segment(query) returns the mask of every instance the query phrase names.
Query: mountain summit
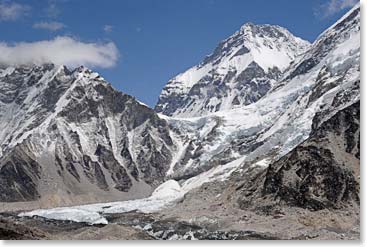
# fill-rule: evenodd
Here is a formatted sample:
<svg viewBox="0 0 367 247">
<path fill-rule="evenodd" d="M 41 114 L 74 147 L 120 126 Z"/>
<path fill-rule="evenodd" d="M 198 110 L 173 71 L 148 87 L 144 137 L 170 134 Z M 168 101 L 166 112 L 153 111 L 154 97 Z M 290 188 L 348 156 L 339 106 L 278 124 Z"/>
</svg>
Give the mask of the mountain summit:
<svg viewBox="0 0 367 247">
<path fill-rule="evenodd" d="M 97 73 L 82 66 L 70 72 L 65 66 L 56 66 L 50 63 L 40 66 L 28 66 L 10 67 L 0 71 L 0 201 L 6 202 L 39 200 L 40 205 L 46 206 L 73 203 L 81 203 L 147 196 L 163 180 L 172 158 L 171 151 L 174 147 L 166 121 L 159 118 L 155 112 L 128 95 L 117 91 Z"/>
<path fill-rule="evenodd" d="M 310 43 L 292 35 L 287 29 L 274 25 L 256 25 L 248 22 L 237 32 L 220 43 L 211 55 L 207 56 L 199 65 L 193 67 L 169 81 L 162 91 L 155 109 L 156 111 L 170 116 L 183 117 L 201 116 L 213 112 L 231 109 L 241 106 L 248 105 L 257 101 L 269 91 L 275 81 L 279 79 L 294 59 L 304 53 L 310 47 Z"/>
</svg>

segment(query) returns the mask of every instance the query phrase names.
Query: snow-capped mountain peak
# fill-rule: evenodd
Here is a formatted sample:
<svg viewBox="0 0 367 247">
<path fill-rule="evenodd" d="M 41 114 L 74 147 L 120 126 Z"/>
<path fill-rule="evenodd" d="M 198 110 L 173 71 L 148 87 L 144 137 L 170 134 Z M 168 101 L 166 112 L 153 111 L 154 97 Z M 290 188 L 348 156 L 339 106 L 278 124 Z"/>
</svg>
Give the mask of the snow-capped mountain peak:
<svg viewBox="0 0 367 247">
<path fill-rule="evenodd" d="M 290 64 L 294 59 L 305 52 L 310 45 L 308 42 L 294 36 L 286 29 L 278 26 L 269 24 L 257 25 L 251 23 L 247 23 L 231 36 L 220 43 L 211 55 L 207 56 L 199 65 L 193 67 L 169 81 L 160 96 L 159 101 L 155 110 L 167 115 L 184 117 L 191 116 L 198 116 L 213 112 L 235 108 L 236 106 L 247 105 L 257 101 L 260 98 L 269 90 L 274 82 Z"/>
<path fill-rule="evenodd" d="M 56 66 L 52 64 L 45 64 L 41 66 L 22 66 L 1 70 L 0 82 L 0 164 L 2 165 L 0 175 L 0 200 L 10 201 L 39 199 L 46 203 L 53 200 L 67 202 L 81 200 L 78 195 L 92 191 L 98 196 L 87 199 L 91 201 L 119 197 L 136 197 L 147 195 L 158 182 L 157 177 L 162 181 L 171 161 L 171 151 L 175 149 L 170 136 L 167 124 L 152 110 L 136 101 L 133 97 L 117 91 L 97 73 L 84 67 L 80 67 L 71 71 L 64 66 Z M 52 186 L 58 186 L 59 192 L 54 191 Z M 23 173 L 22 179 L 18 177 L 17 173 Z M 52 185 L 48 184 L 51 177 Z"/>
</svg>

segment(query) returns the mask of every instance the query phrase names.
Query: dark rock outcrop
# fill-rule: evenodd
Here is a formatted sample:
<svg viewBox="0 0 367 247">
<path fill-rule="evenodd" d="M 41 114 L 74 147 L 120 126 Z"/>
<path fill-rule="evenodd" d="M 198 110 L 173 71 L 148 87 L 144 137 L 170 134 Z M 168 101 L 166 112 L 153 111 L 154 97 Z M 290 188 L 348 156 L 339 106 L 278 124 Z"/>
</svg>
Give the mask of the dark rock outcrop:
<svg viewBox="0 0 367 247">
<path fill-rule="evenodd" d="M 252 207 L 256 207 L 260 210 L 265 209 L 267 205 L 272 205 L 285 204 L 305 208 L 312 210 L 318 210 L 326 208 L 339 208 L 355 204 L 359 204 L 359 168 L 360 162 L 359 158 L 360 152 L 360 103 L 358 102 L 338 112 L 332 118 L 323 121 L 319 126 L 320 117 L 316 116 L 314 120 L 313 129 L 308 139 L 279 160 L 270 165 L 268 169 L 261 173 L 244 185 L 238 188 L 241 195 L 238 200 L 239 204 L 242 208 Z"/>
</svg>

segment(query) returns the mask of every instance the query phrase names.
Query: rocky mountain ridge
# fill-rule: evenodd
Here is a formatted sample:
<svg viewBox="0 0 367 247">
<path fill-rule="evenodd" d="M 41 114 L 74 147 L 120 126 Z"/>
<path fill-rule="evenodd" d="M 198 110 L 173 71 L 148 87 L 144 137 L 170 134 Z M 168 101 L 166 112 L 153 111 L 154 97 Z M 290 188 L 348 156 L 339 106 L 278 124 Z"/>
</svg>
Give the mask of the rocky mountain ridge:
<svg viewBox="0 0 367 247">
<path fill-rule="evenodd" d="M 99 75 L 83 67 L 70 71 L 64 66 L 57 67 L 50 64 L 44 66 L 9 68 L 1 72 L 0 115 L 1 120 L 0 143 L 0 170 L 1 202 L 39 200 L 46 205 L 56 205 L 72 203 L 83 203 L 87 201 L 110 200 L 139 197 L 147 195 L 163 180 L 170 163 L 175 146 L 171 139 L 166 121 L 159 118 L 156 113 L 130 96 L 117 91 Z"/>
<path fill-rule="evenodd" d="M 168 116 L 181 117 L 194 117 L 203 116 L 210 113 L 236 108 L 254 103 L 266 94 L 294 60 L 305 52 L 310 47 L 310 43 L 292 35 L 288 30 L 279 26 L 266 24 L 258 25 L 247 23 L 234 34 L 220 43 L 211 55 L 207 56 L 199 65 L 193 67 L 169 81 L 162 91 L 157 104 L 155 110 Z"/>
<path fill-rule="evenodd" d="M 181 130 L 180 138 L 181 142 L 179 154 L 175 159 L 175 179 L 188 178 L 210 170 L 215 166 L 223 167 L 233 161 L 240 160 L 249 166 L 256 163 L 265 166 L 282 157 L 309 137 L 312 130 L 312 122 L 316 115 L 323 115 L 326 119 L 341 110 L 360 99 L 360 77 L 359 8 L 354 8 L 335 25 L 324 32 L 312 45 L 306 55 L 294 61 L 284 74 L 282 78 L 267 92 L 266 96 L 251 104 L 230 110 L 211 113 L 200 117 L 181 118 L 165 117 L 172 129 Z M 315 59 L 312 64 L 308 61 Z"/>
</svg>

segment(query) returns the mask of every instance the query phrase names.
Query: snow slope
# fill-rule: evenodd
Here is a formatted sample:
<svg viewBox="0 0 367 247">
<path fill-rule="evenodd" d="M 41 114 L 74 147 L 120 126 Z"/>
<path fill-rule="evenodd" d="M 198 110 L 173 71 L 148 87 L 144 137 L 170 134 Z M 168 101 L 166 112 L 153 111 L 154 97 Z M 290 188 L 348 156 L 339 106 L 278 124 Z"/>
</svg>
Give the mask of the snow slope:
<svg viewBox="0 0 367 247">
<path fill-rule="evenodd" d="M 186 150 L 180 152 L 181 159 L 173 159 L 177 164 L 171 164 L 171 170 L 177 171 L 171 177 L 180 179 L 198 175 L 216 165 L 222 165 L 239 158 L 246 156 L 244 163 L 250 164 L 264 158 L 277 159 L 283 156 L 309 136 L 313 118 L 318 114 L 325 115 L 325 120 L 336 112 L 359 100 L 360 96 L 359 86 L 360 82 L 360 33 L 359 28 L 360 22 L 359 7 L 356 7 L 335 25 L 324 32 L 312 45 L 307 53 L 301 58 L 297 59 L 284 74 L 282 78 L 278 80 L 265 96 L 252 104 L 229 110 L 206 114 L 201 117 L 180 118 L 176 117 L 166 118 L 172 129 L 180 130 L 182 143 L 181 147 Z"/>
<path fill-rule="evenodd" d="M 155 109 L 157 111 L 170 116 L 183 117 L 203 116 L 205 114 L 222 110 L 226 110 L 256 102 L 260 98 L 265 95 L 272 85 L 278 78 L 289 66 L 294 59 L 305 52 L 309 48 L 310 44 L 306 41 L 294 36 L 287 29 L 273 25 L 255 25 L 251 23 L 247 23 L 237 32 L 227 39 L 221 42 L 212 54 L 206 57 L 203 62 L 178 75 L 167 83 L 160 96 L 159 101 Z"/>
</svg>

